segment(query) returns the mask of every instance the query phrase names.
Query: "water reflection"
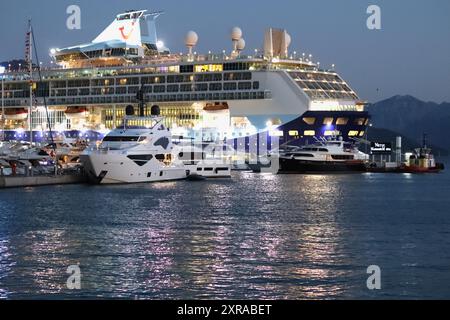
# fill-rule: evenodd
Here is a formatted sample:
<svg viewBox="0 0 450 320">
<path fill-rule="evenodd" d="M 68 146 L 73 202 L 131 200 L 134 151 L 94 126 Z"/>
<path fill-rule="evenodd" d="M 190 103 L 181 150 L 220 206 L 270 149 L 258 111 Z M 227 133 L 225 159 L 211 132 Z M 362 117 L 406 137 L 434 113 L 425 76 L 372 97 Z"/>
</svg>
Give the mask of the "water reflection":
<svg viewBox="0 0 450 320">
<path fill-rule="evenodd" d="M 417 189 L 400 175 L 356 175 L 352 176 L 314 175 L 262 175 L 236 172 L 233 180 L 215 180 L 199 183 L 183 181 L 158 184 L 103 187 L 72 186 L 26 190 L 20 193 L 0 192 L 0 201 L 3 211 L 0 221 L 0 297 L 26 298 L 47 297 L 119 297 L 145 299 L 171 298 L 286 299 L 361 297 L 371 297 L 365 286 L 365 268 L 374 261 L 390 271 L 386 281 L 397 296 L 416 296 L 418 290 L 426 288 L 419 276 L 425 266 L 448 266 L 450 259 L 443 248 L 450 245 L 450 235 L 445 228 L 450 219 L 436 208 L 433 212 L 433 221 L 421 214 L 424 205 L 430 212 L 430 202 L 449 190 L 448 185 Z M 82 273 L 82 291 L 70 291 L 65 288 L 67 266 L 79 263 Z M 442 206 L 450 205 L 449 197 L 440 197 Z M 447 277 L 437 268 L 440 279 Z M 403 270 L 410 272 L 410 276 L 404 275 Z M 449 292 L 444 287 L 439 292 Z"/>
</svg>

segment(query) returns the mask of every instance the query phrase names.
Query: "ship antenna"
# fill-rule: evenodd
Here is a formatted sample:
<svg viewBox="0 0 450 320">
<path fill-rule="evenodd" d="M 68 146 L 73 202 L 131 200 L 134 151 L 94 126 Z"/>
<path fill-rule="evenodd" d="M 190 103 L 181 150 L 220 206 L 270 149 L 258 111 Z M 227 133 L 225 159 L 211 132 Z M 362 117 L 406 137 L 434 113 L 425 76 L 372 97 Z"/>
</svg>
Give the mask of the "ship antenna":
<svg viewBox="0 0 450 320">
<path fill-rule="evenodd" d="M 41 73 L 40 62 L 38 55 L 38 52 L 34 34 L 33 28 L 31 24 L 31 19 L 30 21 L 30 26 L 32 39 L 33 43 L 36 61 L 37 65 L 37 69 L 39 78 L 39 81 L 42 85 L 43 81 Z M 54 141 L 52 132 L 50 119 L 48 110 L 47 101 L 45 94 L 43 94 L 44 105 L 46 114 L 47 122 L 48 123 L 50 139 L 52 147 L 54 147 Z M 31 96 L 30 99 L 32 98 Z"/>
</svg>

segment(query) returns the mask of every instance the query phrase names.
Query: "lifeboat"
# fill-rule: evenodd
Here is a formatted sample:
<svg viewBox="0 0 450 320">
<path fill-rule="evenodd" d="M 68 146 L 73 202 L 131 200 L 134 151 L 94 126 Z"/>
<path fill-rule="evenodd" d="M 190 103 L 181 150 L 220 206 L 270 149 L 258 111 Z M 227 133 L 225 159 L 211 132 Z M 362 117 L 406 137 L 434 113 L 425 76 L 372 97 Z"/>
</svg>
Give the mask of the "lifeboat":
<svg viewBox="0 0 450 320">
<path fill-rule="evenodd" d="M 81 119 L 86 117 L 88 111 L 86 107 L 82 107 L 76 106 L 74 107 L 67 107 L 65 114 L 68 119 Z"/>
<path fill-rule="evenodd" d="M 218 102 L 214 103 L 207 103 L 205 107 L 202 109 L 205 111 L 217 111 L 228 110 L 229 108 L 228 103 L 226 102 L 220 103 L 222 102 Z"/>
<path fill-rule="evenodd" d="M 10 120 L 17 120 L 19 121 L 27 119 L 28 115 L 28 110 L 27 110 L 24 108 L 7 108 L 9 109 L 5 109 L 5 119 Z"/>
</svg>

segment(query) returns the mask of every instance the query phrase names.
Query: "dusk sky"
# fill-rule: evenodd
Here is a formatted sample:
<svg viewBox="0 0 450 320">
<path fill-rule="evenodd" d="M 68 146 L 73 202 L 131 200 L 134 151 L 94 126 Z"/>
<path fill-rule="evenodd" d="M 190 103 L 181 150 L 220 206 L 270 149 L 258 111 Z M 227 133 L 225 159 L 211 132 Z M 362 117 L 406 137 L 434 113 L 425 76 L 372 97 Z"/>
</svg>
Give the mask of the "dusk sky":
<svg viewBox="0 0 450 320">
<path fill-rule="evenodd" d="M 424 100 L 437 102 L 450 101 L 450 0 L 370 0 L 319 0 L 301 1 L 297 0 L 257 1 L 228 0 L 224 1 L 200 0 L 183 1 L 103 0 L 17 0 L 13 1 L 0 1 L 0 61 L 23 57 L 27 19 L 32 18 L 41 60 L 47 63 L 49 59 L 48 50 L 53 47 L 63 47 L 91 41 L 113 20 L 117 13 L 132 9 L 164 10 L 165 14 L 158 19 L 158 36 L 174 52 L 184 51 L 183 38 L 188 30 L 195 30 L 199 35 L 198 52 L 230 50 L 231 46 L 229 35 L 231 27 L 240 26 L 243 30 L 249 54 L 262 46 L 264 30 L 270 26 L 288 29 L 293 39 L 290 51 L 310 53 L 325 67 L 335 64 L 337 69 L 363 99 L 373 102 L 398 94 L 410 94 Z M 66 8 L 73 4 L 81 6 L 81 30 L 67 30 L 66 25 Z M 365 12 L 370 4 L 380 5 L 382 30 L 369 30 L 365 24 L 369 15 Z"/>
</svg>

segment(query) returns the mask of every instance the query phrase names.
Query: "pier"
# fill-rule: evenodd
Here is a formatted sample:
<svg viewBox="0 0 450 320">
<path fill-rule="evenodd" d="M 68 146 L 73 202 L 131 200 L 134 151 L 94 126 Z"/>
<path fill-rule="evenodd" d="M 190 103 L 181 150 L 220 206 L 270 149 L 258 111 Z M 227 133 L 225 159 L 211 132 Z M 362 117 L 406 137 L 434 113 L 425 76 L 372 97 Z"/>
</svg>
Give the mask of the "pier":
<svg viewBox="0 0 450 320">
<path fill-rule="evenodd" d="M 66 175 L 44 176 L 0 176 L 0 188 L 11 188 L 24 187 L 41 186 L 52 185 L 75 184 L 83 183 L 87 182 L 86 177 L 81 174 L 68 174 Z"/>
</svg>

